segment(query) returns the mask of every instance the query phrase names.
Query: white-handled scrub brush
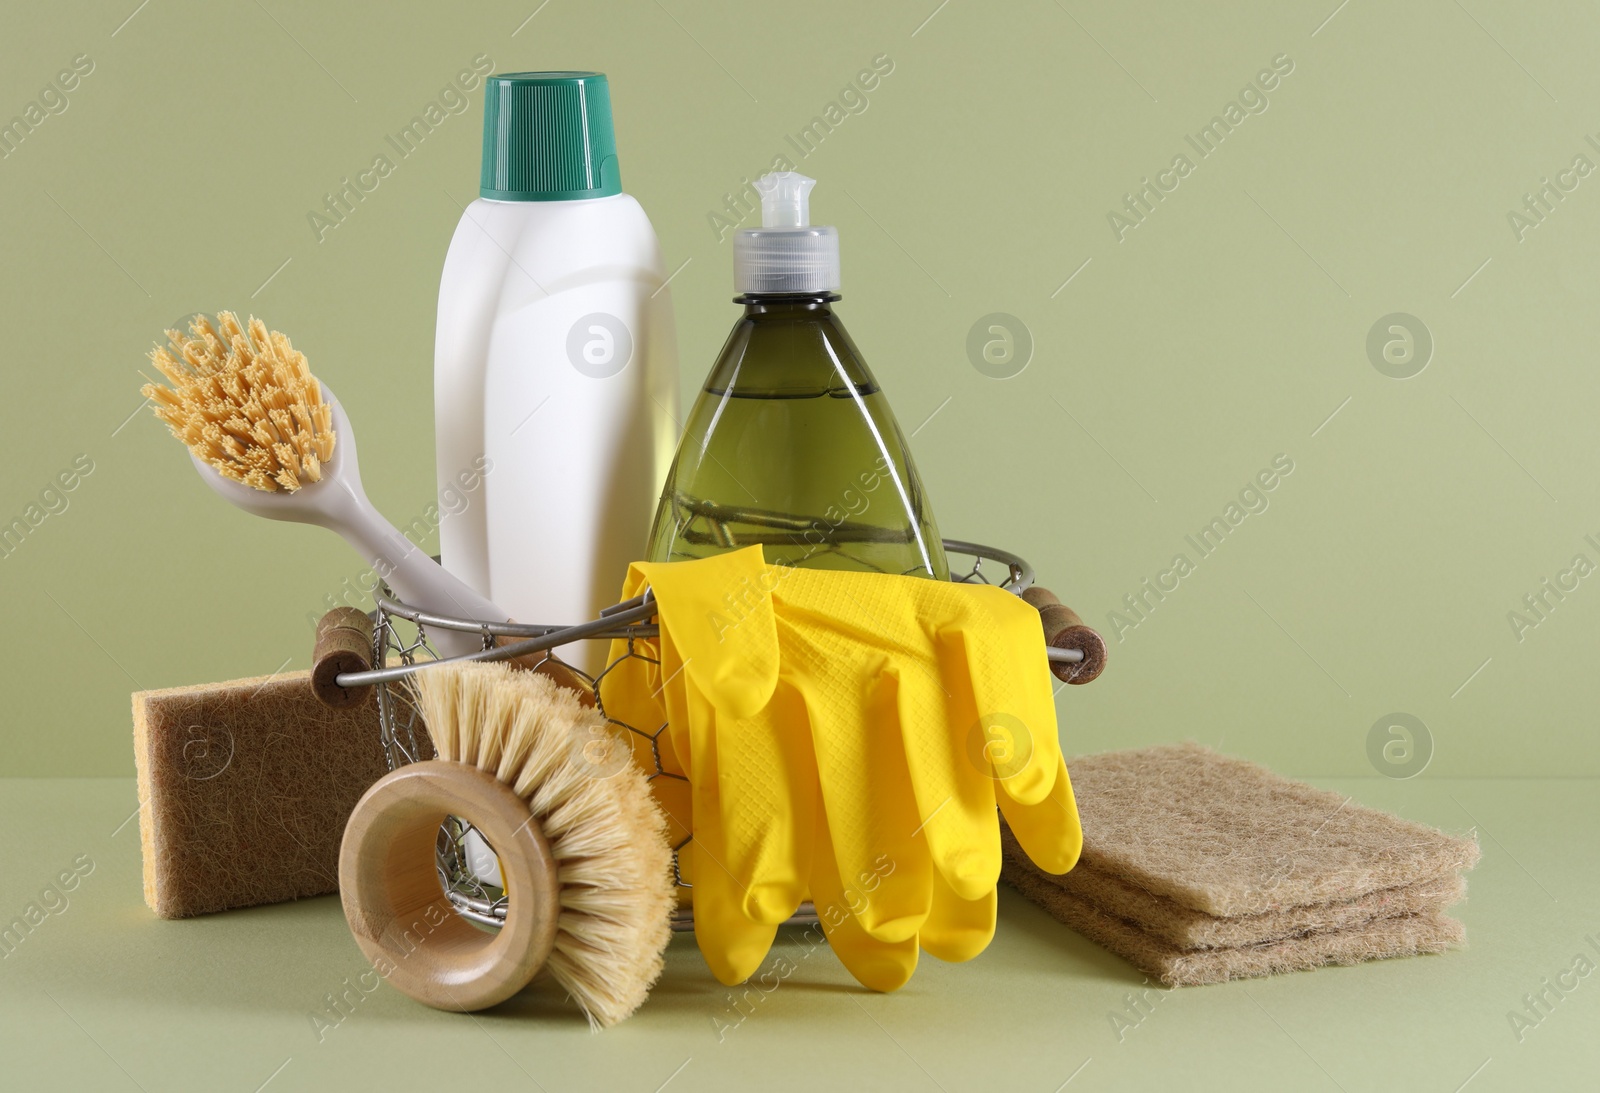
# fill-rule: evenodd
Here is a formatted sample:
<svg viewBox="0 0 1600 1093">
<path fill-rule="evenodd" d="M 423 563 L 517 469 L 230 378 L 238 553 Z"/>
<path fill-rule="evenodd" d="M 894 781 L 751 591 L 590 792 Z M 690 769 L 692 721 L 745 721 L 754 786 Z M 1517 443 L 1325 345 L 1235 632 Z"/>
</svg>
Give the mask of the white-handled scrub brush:
<svg viewBox="0 0 1600 1093">
<path fill-rule="evenodd" d="M 146 384 L 141 391 L 178 439 L 185 444 L 202 479 L 237 507 L 264 518 L 314 524 L 337 532 L 362 554 L 404 602 L 429 613 L 496 622 L 507 618 L 491 602 L 438 565 L 377 512 L 362 488 L 352 427 L 334 395 L 313 376 L 302 353 L 294 350 L 287 336 L 252 318 L 246 328 L 232 312 L 222 311 L 215 326 L 204 316 L 192 322 L 188 337 L 175 330 L 166 331 L 170 346 L 152 349 L 150 360 L 172 385 Z M 476 634 L 438 629 L 430 634 L 441 656 L 478 652 L 483 642 Z"/>
</svg>

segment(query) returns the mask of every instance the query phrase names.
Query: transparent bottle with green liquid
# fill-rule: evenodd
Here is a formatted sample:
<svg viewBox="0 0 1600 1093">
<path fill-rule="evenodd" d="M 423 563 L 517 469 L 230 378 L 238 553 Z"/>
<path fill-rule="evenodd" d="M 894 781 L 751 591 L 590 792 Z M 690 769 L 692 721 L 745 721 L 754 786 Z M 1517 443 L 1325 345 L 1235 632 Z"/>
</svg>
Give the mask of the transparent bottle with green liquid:
<svg viewBox="0 0 1600 1093">
<path fill-rule="evenodd" d="M 765 175 L 756 184 L 762 199 L 762 227 L 737 232 L 734 243 L 736 302 L 744 307 L 690 415 L 656 513 L 647 553 L 651 561 L 690 560 L 760 544 L 770 564 L 948 578 L 948 565 L 925 492 L 885 396 L 835 312 L 841 278 L 837 229 L 809 224 L 809 195 L 815 181 L 792 171 Z"/>
</svg>

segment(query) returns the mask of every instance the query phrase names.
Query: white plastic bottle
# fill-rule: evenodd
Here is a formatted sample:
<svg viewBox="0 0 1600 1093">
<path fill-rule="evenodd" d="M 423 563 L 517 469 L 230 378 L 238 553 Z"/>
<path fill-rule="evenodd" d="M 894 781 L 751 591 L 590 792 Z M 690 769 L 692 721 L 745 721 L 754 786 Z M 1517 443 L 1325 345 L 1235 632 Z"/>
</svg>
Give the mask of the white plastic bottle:
<svg viewBox="0 0 1600 1093">
<path fill-rule="evenodd" d="M 435 364 L 436 437 L 442 561 L 447 568 L 522 623 L 574 624 L 615 601 L 629 562 L 643 557 L 652 513 L 675 444 L 677 383 L 675 332 L 659 244 L 638 201 L 621 192 L 606 77 L 599 73 L 561 72 L 494 75 L 486 83 L 482 197 L 467 208 L 452 241 L 441 282 Z M 594 670 L 605 649 L 591 641 L 591 649 L 562 651 L 579 666 Z"/>
</svg>

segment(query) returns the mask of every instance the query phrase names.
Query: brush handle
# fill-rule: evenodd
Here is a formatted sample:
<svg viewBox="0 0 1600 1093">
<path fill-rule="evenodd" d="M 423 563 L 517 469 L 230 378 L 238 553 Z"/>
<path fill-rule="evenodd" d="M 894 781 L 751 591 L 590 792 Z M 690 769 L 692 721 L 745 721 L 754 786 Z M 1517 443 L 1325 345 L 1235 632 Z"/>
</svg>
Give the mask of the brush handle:
<svg viewBox="0 0 1600 1093">
<path fill-rule="evenodd" d="M 355 433 L 337 397 L 323 384 L 323 399 L 331 408 L 336 441 L 332 458 L 322 466 L 322 480 L 305 484 L 296 491 L 261 491 L 227 479 L 192 453 L 190 459 L 207 485 L 242 510 L 268 519 L 313 524 L 336 532 L 361 554 L 403 602 L 426 613 L 489 622 L 503 622 L 508 618 L 493 603 L 444 569 L 377 512 L 361 485 Z M 428 634 L 434 648 L 443 657 L 469 654 L 483 649 L 482 635 L 433 628 Z"/>
<path fill-rule="evenodd" d="M 514 790 L 470 764 L 432 760 L 400 767 L 375 783 L 358 802 L 347 823 L 340 850 L 339 887 L 346 918 L 359 947 L 388 982 L 412 998 L 439 1009 L 470 1012 L 500 1003 L 527 986 L 553 950 L 560 906 L 557 867 L 538 821 Z M 458 914 L 441 890 L 434 852 L 440 826 L 447 816 L 456 816 L 475 826 L 498 851 L 508 902 L 505 923 L 497 933 L 480 930 Z"/>
<path fill-rule="evenodd" d="M 368 500 L 357 478 L 345 474 L 327 485 L 342 492 L 347 502 L 339 506 L 327 526 L 339 533 L 368 560 L 374 570 L 405 604 L 428 613 L 488 622 L 503 622 L 508 617 L 487 599 L 448 572 L 384 518 Z M 428 634 L 439 655 L 447 657 L 477 652 L 484 647 L 481 635 L 433 628 Z"/>
</svg>

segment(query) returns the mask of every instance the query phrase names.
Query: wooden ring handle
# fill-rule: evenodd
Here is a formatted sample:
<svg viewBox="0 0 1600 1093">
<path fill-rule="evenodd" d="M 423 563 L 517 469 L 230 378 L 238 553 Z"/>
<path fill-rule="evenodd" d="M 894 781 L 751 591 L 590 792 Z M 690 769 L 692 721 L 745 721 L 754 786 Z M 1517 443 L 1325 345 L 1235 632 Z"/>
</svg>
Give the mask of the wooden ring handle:
<svg viewBox="0 0 1600 1093">
<path fill-rule="evenodd" d="M 1067 683 L 1080 685 L 1093 681 L 1104 669 L 1108 656 L 1108 649 L 1102 636 L 1065 605 L 1049 590 L 1040 586 L 1032 586 L 1022 592 L 1022 598 L 1039 611 L 1046 645 L 1062 649 L 1077 649 L 1083 657 L 1078 663 L 1052 662 L 1051 669 L 1057 678 Z"/>
<path fill-rule="evenodd" d="M 340 849 L 339 882 L 346 919 L 358 945 L 380 975 L 409 997 L 439 1009 L 474 1011 L 500 1003 L 523 989 L 543 965 L 553 948 L 559 905 L 557 870 L 549 846 L 527 803 L 489 773 L 463 763 L 430 760 L 401 767 L 382 778 L 365 793 L 350 816 Z M 481 930 L 456 913 L 441 888 L 435 862 L 435 839 L 447 815 L 472 823 L 496 852 L 508 901 L 505 923 L 497 933 Z"/>
<path fill-rule="evenodd" d="M 312 661 L 311 684 L 313 692 L 325 705 L 335 708 L 351 707 L 366 702 L 372 687 L 345 689 L 336 683 L 337 676 L 344 673 L 368 671 L 372 668 L 374 636 L 374 623 L 366 614 L 350 607 L 336 607 L 323 616 L 317 625 Z"/>
</svg>

